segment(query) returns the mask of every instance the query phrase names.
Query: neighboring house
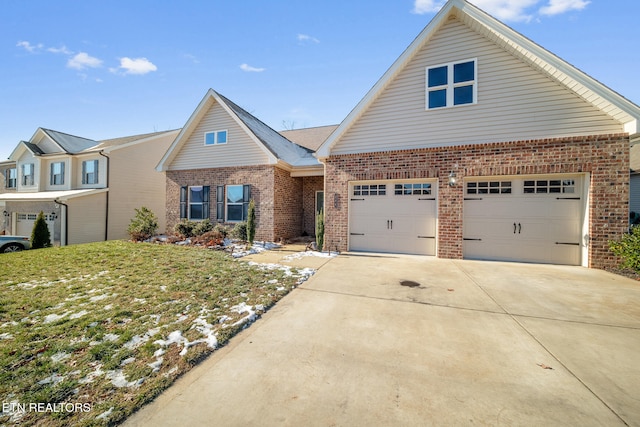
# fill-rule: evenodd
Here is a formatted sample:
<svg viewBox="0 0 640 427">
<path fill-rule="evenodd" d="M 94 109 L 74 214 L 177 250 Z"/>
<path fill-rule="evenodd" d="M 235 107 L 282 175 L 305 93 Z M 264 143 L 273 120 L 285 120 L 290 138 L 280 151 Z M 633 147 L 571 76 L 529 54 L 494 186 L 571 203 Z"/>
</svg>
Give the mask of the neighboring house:
<svg viewBox="0 0 640 427">
<path fill-rule="evenodd" d="M 301 131 L 288 131 L 292 138 L 297 138 L 309 148 L 294 143 L 215 91 L 209 90 L 158 165 L 157 170 L 166 173 L 167 208 L 167 226 L 170 231 L 181 220 L 205 220 L 232 225 L 246 220 L 249 201 L 253 199 L 256 205 L 256 239 L 272 241 L 314 233 L 316 211 L 322 208 L 323 166 L 312 153 L 333 129 L 324 127 Z"/>
<path fill-rule="evenodd" d="M 137 208 L 144 205 L 154 211 L 159 218 L 161 229 L 165 226 L 164 213 L 165 200 L 164 177 L 154 171 L 155 165 L 167 149 L 179 131 L 175 130 L 101 141 L 96 141 L 43 128 L 39 128 L 29 141 L 21 141 L 11 154 L 8 161 L 0 163 L 0 169 L 4 178 L 0 190 L 0 204 L 4 220 L 3 227 L 6 234 L 30 235 L 36 216 L 40 211 L 44 212 L 54 244 L 62 245 L 123 238 L 127 237 L 126 229 Z"/>
<path fill-rule="evenodd" d="M 608 241 L 618 238 L 627 230 L 630 144 L 639 139 L 639 107 L 464 0 L 450 0 L 315 153 L 325 166 L 325 241 L 333 249 L 396 252 L 431 255 L 452 259 L 468 258 L 581 265 L 602 268 L 617 262 L 608 250 Z"/>
</svg>

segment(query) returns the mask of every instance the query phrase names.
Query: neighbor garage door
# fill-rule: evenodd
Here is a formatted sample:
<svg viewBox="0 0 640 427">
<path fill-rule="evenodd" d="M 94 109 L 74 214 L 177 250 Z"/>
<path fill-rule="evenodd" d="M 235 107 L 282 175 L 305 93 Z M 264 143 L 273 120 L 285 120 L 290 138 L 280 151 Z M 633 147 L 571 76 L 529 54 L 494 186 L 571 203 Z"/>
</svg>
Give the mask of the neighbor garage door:
<svg viewBox="0 0 640 427">
<path fill-rule="evenodd" d="M 31 236 L 34 224 L 37 218 L 38 214 L 36 213 L 17 213 L 16 218 L 16 235 L 21 236 Z M 51 215 L 45 214 L 45 220 L 48 226 L 51 235 L 53 238 L 54 219 Z"/>
<path fill-rule="evenodd" d="M 463 223 L 464 257 L 474 259 L 502 260 L 577 265 L 581 264 L 581 237 L 584 212 L 583 176 L 541 176 L 510 178 L 481 178 L 464 181 L 465 189 Z"/>
<path fill-rule="evenodd" d="M 436 180 L 423 180 L 421 181 L 380 181 L 350 184 L 349 217 L 349 249 L 355 251 L 372 251 L 432 255 L 436 254 L 437 189 Z"/>
</svg>

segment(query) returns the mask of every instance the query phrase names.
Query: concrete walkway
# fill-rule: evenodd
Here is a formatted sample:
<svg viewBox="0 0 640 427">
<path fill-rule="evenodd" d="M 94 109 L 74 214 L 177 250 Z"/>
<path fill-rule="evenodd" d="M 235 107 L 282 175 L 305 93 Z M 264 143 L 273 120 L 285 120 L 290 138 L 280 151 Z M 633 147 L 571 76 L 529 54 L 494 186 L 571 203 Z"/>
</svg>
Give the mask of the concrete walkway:
<svg viewBox="0 0 640 427">
<path fill-rule="evenodd" d="M 464 261 L 397 255 L 345 254 L 325 264 L 311 280 L 282 300 L 262 318 L 127 421 L 128 426 L 277 426 L 522 425 L 567 426 L 640 425 L 640 283 L 605 272 L 574 267 Z"/>
</svg>

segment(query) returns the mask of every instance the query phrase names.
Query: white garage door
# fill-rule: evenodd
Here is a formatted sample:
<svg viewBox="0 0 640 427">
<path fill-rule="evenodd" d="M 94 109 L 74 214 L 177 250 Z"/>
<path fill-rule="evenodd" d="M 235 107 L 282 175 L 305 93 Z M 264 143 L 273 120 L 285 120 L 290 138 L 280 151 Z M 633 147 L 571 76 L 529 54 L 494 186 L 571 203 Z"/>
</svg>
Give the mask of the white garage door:
<svg viewBox="0 0 640 427">
<path fill-rule="evenodd" d="M 21 236 L 31 236 L 34 224 L 37 218 L 38 214 L 36 213 L 17 213 L 16 218 L 16 235 Z M 54 218 L 51 217 L 51 215 L 45 214 L 45 220 L 48 226 L 50 233 L 53 238 Z"/>
<path fill-rule="evenodd" d="M 436 254 L 437 202 L 437 180 L 423 180 L 421 181 L 381 181 L 362 183 L 351 183 L 350 188 L 349 221 L 349 249 L 355 251 L 371 251 L 431 255 Z"/>
<path fill-rule="evenodd" d="M 536 176 L 520 178 L 482 178 L 465 181 L 464 215 L 463 220 L 464 254 L 465 258 L 577 265 L 581 264 L 581 241 L 583 217 L 584 213 L 583 176 Z"/>
</svg>

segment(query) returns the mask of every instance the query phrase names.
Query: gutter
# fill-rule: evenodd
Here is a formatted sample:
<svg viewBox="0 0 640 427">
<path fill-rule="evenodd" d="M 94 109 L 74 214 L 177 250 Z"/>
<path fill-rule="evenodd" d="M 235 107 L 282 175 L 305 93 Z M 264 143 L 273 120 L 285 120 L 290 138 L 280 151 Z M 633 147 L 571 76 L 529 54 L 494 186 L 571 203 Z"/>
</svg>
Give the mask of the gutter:
<svg viewBox="0 0 640 427">
<path fill-rule="evenodd" d="M 109 186 L 110 164 L 110 157 L 104 154 L 104 150 L 99 150 L 98 154 L 106 158 L 107 165 L 106 170 L 106 189 L 107 187 L 106 196 L 106 201 L 105 224 L 105 233 L 104 240 L 107 241 L 108 239 L 109 211 L 109 199 L 110 201 L 109 192 Z"/>
<path fill-rule="evenodd" d="M 68 224 L 68 214 L 69 206 L 66 204 L 56 199 L 53 199 L 54 203 L 61 205 L 65 207 L 65 216 L 64 214 L 65 222 L 64 245 L 63 245 L 61 241 L 61 246 L 67 246 L 68 244 L 68 229 L 69 231 Z"/>
</svg>

